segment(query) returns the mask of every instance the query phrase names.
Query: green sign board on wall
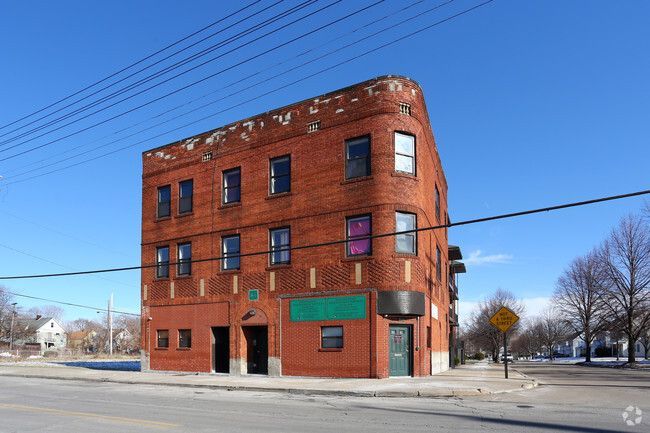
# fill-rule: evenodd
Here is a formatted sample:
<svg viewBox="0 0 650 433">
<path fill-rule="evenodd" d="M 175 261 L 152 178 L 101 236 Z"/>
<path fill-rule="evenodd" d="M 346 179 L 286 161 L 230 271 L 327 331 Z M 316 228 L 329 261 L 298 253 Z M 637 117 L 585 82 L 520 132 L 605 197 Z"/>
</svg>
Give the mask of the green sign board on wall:
<svg viewBox="0 0 650 433">
<path fill-rule="evenodd" d="M 257 289 L 251 289 L 250 291 L 249 289 L 248 295 L 249 301 L 255 301 L 259 300 L 259 290 Z"/>
<path fill-rule="evenodd" d="M 294 322 L 307 321 L 336 320 L 366 319 L 366 296 L 362 295 L 356 295 L 354 296 L 346 296 L 322 298 L 300 299 L 290 301 L 290 321 Z"/>
</svg>

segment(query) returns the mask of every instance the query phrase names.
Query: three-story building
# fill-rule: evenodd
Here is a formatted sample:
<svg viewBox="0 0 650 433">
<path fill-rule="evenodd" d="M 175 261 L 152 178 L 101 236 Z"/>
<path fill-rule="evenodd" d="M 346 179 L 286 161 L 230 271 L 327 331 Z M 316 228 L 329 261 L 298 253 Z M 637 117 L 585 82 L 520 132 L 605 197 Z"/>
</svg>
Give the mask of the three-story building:
<svg viewBox="0 0 650 433">
<path fill-rule="evenodd" d="M 158 370 L 340 377 L 383 377 L 403 375 L 427 376 L 448 368 L 450 356 L 450 292 L 447 230 L 443 228 L 368 239 L 367 236 L 439 225 L 447 222 L 447 185 L 419 84 L 404 77 L 384 76 L 258 115 L 143 153 L 142 263 L 156 265 L 142 269 L 142 335 L 143 367 Z"/>
</svg>

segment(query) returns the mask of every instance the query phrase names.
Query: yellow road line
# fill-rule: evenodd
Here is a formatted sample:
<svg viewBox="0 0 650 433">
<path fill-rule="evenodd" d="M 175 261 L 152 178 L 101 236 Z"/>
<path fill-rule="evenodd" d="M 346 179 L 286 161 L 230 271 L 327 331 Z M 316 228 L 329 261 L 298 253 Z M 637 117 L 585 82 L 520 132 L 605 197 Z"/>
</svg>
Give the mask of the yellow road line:
<svg viewBox="0 0 650 433">
<path fill-rule="evenodd" d="M 139 419 L 121 417 L 104 415 L 95 413 L 70 411 L 47 408 L 14 404 L 6 404 L 0 403 L 0 409 L 7 409 L 39 413 L 43 414 L 43 413 L 55 415 L 71 417 L 88 418 L 98 420 L 102 420 L 125 424 L 131 424 L 149 427 L 162 428 L 171 428 L 180 426 L 176 424 Z"/>
</svg>

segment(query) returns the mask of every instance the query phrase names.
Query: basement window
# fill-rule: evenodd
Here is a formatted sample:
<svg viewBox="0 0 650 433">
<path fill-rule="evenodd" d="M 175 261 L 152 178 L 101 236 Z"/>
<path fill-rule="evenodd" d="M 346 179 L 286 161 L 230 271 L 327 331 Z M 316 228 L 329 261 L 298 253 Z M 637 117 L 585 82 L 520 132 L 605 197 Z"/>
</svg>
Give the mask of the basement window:
<svg viewBox="0 0 650 433">
<path fill-rule="evenodd" d="M 326 349 L 332 349 L 343 348 L 343 326 L 322 326 L 321 329 L 321 348 Z"/>
<path fill-rule="evenodd" d="M 308 133 L 314 132 L 320 129 L 321 125 L 321 122 L 319 121 L 315 121 L 308 124 Z"/>
</svg>

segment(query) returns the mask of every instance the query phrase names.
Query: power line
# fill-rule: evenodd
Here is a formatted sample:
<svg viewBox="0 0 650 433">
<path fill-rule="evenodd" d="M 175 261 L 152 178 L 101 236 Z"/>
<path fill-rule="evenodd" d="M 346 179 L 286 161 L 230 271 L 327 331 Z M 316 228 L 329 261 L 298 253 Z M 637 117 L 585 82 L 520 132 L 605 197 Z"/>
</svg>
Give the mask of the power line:
<svg viewBox="0 0 650 433">
<path fill-rule="evenodd" d="M 650 194 L 650 189 L 576 202 L 572 202 L 553 206 L 491 216 L 432 226 L 418 228 L 410 230 L 399 231 L 356 237 L 352 240 L 375 239 L 434 230 L 474 224 L 497 220 L 506 219 L 576 207 L 633 197 Z M 237 258 L 264 255 L 268 255 L 277 252 L 303 250 L 343 244 L 352 241 L 348 239 L 340 239 L 332 241 L 261 251 L 200 259 L 195 259 L 179 262 L 171 262 L 166 264 L 170 266 L 182 264 L 225 260 L 229 258 Z M 8 276 L 0 276 L 0 280 L 31 279 L 104 273 L 155 268 L 161 266 L 160 264 L 148 264 L 144 265 L 63 273 Z"/>
<path fill-rule="evenodd" d="M 27 295 L 10 291 L 4 290 L 4 294 L 5 293 L 15 296 L 44 301 L 63 305 L 76 307 L 99 311 L 103 311 L 108 312 L 109 310 L 105 308 L 95 307 L 79 304 L 62 301 L 55 300 Z M 110 312 L 117 314 L 128 315 L 140 317 L 140 314 L 120 311 L 115 310 L 111 309 Z"/>
<path fill-rule="evenodd" d="M 12 137 L 0 141 L 0 147 L 50 126 L 54 125 L 73 116 L 96 106 L 166 74 L 231 43 L 305 8 L 321 0 L 307 0 L 266 20 L 223 40 L 162 69 L 123 87 L 96 100 L 65 114 Z M 189 46 L 175 52 L 110 84 L 68 104 L 49 114 L 13 130 L 0 135 L 2 137 L 61 111 L 116 85 L 196 45 L 203 41 L 238 25 L 250 18 L 264 12 L 285 0 L 278 0 L 267 8 L 256 12 L 241 19 L 200 40 Z M 171 80 L 205 65 L 222 56 L 218 56 L 187 70 L 171 78 Z M 61 129 L 56 127 L 38 136 L 39 138 Z M 66 124 L 61 128 L 87 118 L 83 117 Z M 166 80 L 153 86 L 149 87 L 146 91 L 165 83 L 170 80 Z M 130 97 L 122 99 L 117 104 L 141 94 L 137 93 Z M 113 106 L 113 104 L 95 112 L 100 112 Z M 21 145 L 17 144 L 8 149 Z"/>
<path fill-rule="evenodd" d="M 20 183 L 58 172 L 111 155 L 118 152 L 135 146 L 197 123 L 261 98 L 297 84 L 356 60 L 392 45 L 434 27 L 442 24 L 490 3 L 495 0 L 488 0 L 450 16 L 383 44 L 313 73 L 293 81 L 251 98 L 198 119 L 160 134 L 139 141 L 88 159 L 40 174 L 6 183 L 7 186 L 13 184 Z M 221 99 L 224 99 L 237 93 L 234 92 Z"/>
<path fill-rule="evenodd" d="M 446 1 L 412 16 L 390 25 L 350 43 L 280 72 L 276 75 L 284 76 L 289 73 L 302 68 L 376 36 L 412 21 L 451 3 L 456 0 L 446 0 Z M 48 167 L 82 156 L 115 143 L 120 142 L 167 123 L 172 119 L 168 119 L 157 123 L 148 127 L 93 148 L 33 169 L 25 170 L 6 179 L 11 179 L 41 170 Z M 290 58 L 266 68 L 261 69 L 256 72 L 223 86 L 220 90 L 224 90 L 270 70 L 275 67 L 284 64 L 293 59 L 301 57 L 317 48 L 311 48 Z M 193 108 L 190 110 L 175 116 L 172 120 L 175 120 L 226 99 L 240 93 L 241 89 L 229 94 Z M 410 8 L 424 1 L 419 0 L 409 5 L 355 29 L 347 34 L 351 34 L 369 26 L 377 23 L 395 14 Z M 161 113 L 151 118 L 155 118 L 197 101 L 218 91 L 213 91 Z M 198 122 L 191 122 L 182 126 L 136 143 L 131 143 L 128 147 L 134 146 L 191 125 Z M 252 84 L 246 86 L 245 91 L 267 83 L 268 79 L 263 79 Z M 319 45 L 321 47 L 346 36 L 342 35 Z M 52 157 L 42 159 L 36 162 L 43 162 Z M 71 150 L 74 150 L 85 146 L 80 145 Z M 133 126 L 121 129 L 123 131 Z M 199 121 L 206 119 L 202 117 Z M 118 150 L 126 149 L 123 147 Z M 221 110 L 220 113 L 227 110 Z"/>
<path fill-rule="evenodd" d="M 206 30 L 222 22 L 244 10 L 253 6 L 263 0 L 256 0 L 224 17 L 182 38 L 135 62 L 79 90 L 40 109 L 2 126 L 0 126 L 0 130 L 4 129 L 21 121 L 33 116 L 46 110 L 77 95 L 98 85 L 112 78 L 133 67 L 138 65 L 159 54 Z"/>
<path fill-rule="evenodd" d="M 75 271 L 75 269 L 69 266 L 64 265 L 50 260 L 33 254 L 10 246 L 0 243 L 0 247 L 16 253 L 24 255 L 59 267 L 73 271 Z M 110 282 L 119 284 L 128 287 L 134 287 L 133 285 L 101 276 L 94 276 L 94 277 Z"/>
<path fill-rule="evenodd" d="M 362 12 L 387 0 L 379 0 L 361 9 L 360 9 L 287 41 L 279 44 L 272 48 L 261 52 L 255 55 L 216 72 L 135 107 L 104 120 L 58 138 L 4 158 L 0 159 L 1 162 L 26 154 L 86 131 L 135 111 L 215 77 L 223 73 L 277 50 L 317 32 Z M 53 130 L 36 137 L 37 138 L 70 125 L 114 106 L 126 100 L 139 95 L 153 88 L 170 81 L 183 74 L 204 65 L 200 64 L 188 70 L 175 75 L 147 88 L 75 120 L 58 127 Z M 208 61 L 211 61 L 237 50 L 270 34 L 278 31 L 301 20 L 320 12 L 339 3 L 344 0 L 335 0 L 334 2 L 304 16 L 230 50 Z M 32 140 L 27 140 L 0 150 L 0 153 L 25 144 Z"/>
</svg>

